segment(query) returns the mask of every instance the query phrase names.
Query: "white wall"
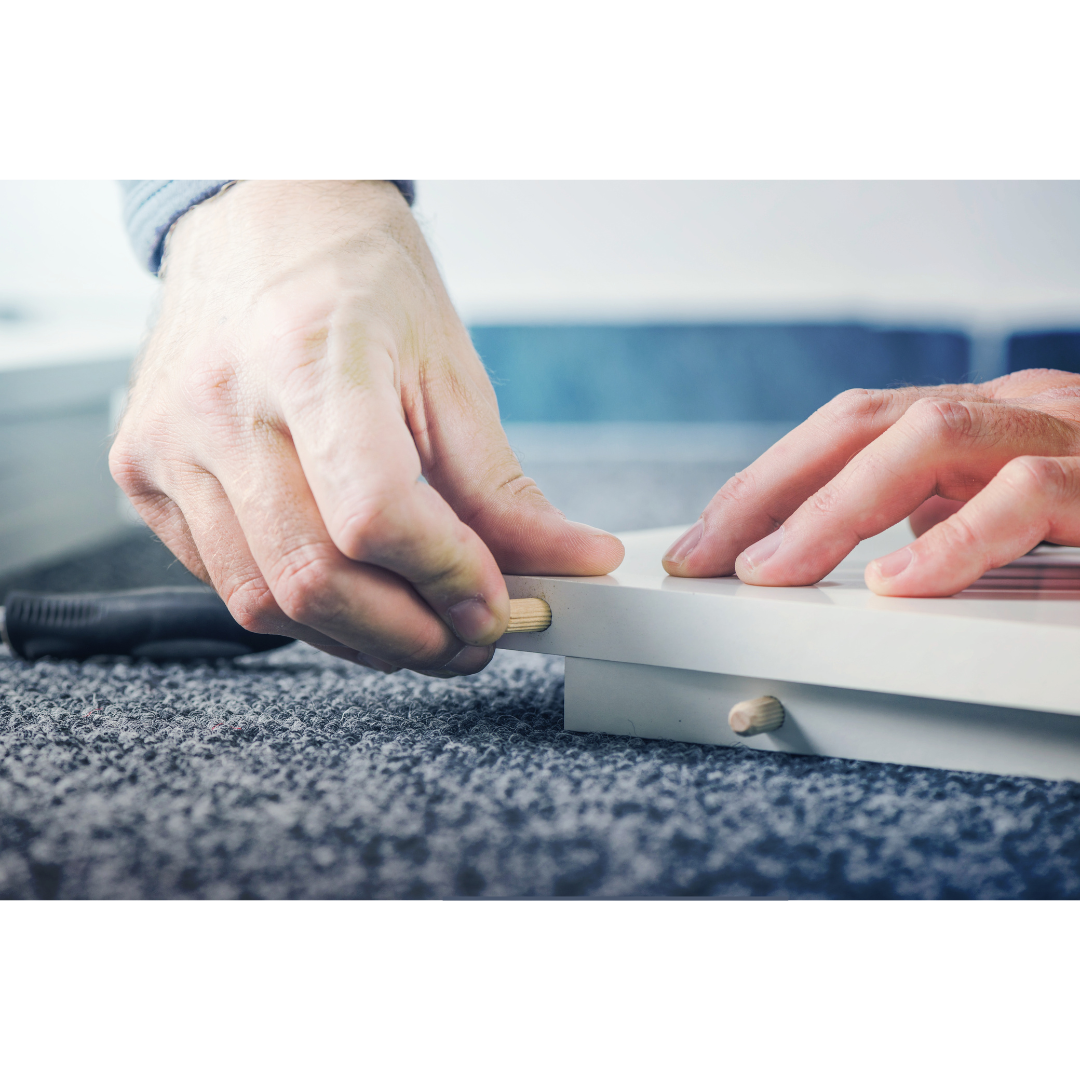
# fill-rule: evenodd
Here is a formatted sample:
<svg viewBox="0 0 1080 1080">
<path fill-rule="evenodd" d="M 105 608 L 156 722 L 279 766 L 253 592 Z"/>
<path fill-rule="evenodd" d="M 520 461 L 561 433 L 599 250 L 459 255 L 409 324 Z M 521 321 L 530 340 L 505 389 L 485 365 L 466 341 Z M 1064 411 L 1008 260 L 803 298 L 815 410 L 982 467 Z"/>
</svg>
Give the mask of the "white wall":
<svg viewBox="0 0 1080 1080">
<path fill-rule="evenodd" d="M 140 268 L 128 245 L 121 223 L 119 188 L 111 181 L 44 181 L 0 181 L 0 306 L 58 309 L 75 316 L 104 321 L 142 319 L 155 289 L 154 279 Z"/>
<path fill-rule="evenodd" d="M 803 317 L 946 321 L 991 333 L 1017 326 L 1080 324 L 1080 183 L 975 182 L 627 182 L 420 181 L 418 211 L 466 321 Z M 104 317 L 141 319 L 155 286 L 130 253 L 120 222 L 118 189 L 108 181 L 0 181 L 0 304 L 61 302 Z"/>
<path fill-rule="evenodd" d="M 576 182 L 424 181 L 419 184 L 418 209 L 463 315 L 472 322 L 573 318 L 861 317 L 890 320 L 946 320 L 987 333 L 1024 325 L 1080 324 L 1080 183 L 984 182 Z"/>
</svg>

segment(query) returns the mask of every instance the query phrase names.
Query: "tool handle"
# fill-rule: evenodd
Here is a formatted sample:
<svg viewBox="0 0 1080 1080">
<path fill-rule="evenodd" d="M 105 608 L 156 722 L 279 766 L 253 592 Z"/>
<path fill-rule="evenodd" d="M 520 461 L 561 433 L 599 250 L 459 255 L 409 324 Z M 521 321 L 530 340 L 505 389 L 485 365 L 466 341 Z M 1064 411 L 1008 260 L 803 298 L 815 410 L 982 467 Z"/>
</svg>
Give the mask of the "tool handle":
<svg viewBox="0 0 1080 1080">
<path fill-rule="evenodd" d="M 231 657 L 278 648 L 293 642 L 291 638 L 250 632 L 235 622 L 224 602 L 211 589 L 199 587 L 162 587 L 111 593 L 48 595 L 16 591 L 8 594 L 4 610 L 4 638 L 13 650 L 30 661 L 46 656 L 64 659 L 83 659 L 98 655 L 122 655 L 153 660 L 172 660 Z"/>
</svg>

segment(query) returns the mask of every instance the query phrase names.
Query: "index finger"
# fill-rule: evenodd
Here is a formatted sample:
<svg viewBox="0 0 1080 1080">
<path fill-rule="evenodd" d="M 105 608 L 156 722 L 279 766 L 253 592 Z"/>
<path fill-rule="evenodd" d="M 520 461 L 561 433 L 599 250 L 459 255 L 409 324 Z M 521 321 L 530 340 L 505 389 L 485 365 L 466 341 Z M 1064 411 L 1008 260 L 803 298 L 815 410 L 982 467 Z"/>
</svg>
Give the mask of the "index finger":
<svg viewBox="0 0 1080 1080">
<path fill-rule="evenodd" d="M 308 484 L 331 540 L 347 558 L 389 570 L 407 580 L 463 642 L 487 646 L 502 635 L 509 617 L 509 599 L 501 573 L 489 549 L 434 488 L 422 481 L 420 457 L 404 414 L 393 361 L 387 344 L 367 337 L 364 328 L 355 327 L 337 335 L 328 345 L 324 363 L 299 372 L 288 397 L 283 396 L 279 404 Z M 476 408 L 491 407 L 484 401 L 476 400 Z"/>
<path fill-rule="evenodd" d="M 1024 454 L 1061 455 L 1075 452 L 1078 437 L 1071 424 L 1029 409 L 1007 405 L 951 401 L 925 398 L 898 423 L 858 454 L 835 479 L 805 502 L 775 533 L 740 555 L 736 565 L 740 579 L 755 585 L 804 585 L 817 581 L 835 567 L 861 540 L 878 533 L 905 518 L 933 493 L 966 501 L 979 492 L 1012 459 Z"/>
<path fill-rule="evenodd" d="M 746 548 L 776 530 L 804 501 L 834 478 L 852 458 L 897 422 L 915 402 L 929 395 L 955 400 L 983 400 L 986 395 L 975 386 L 964 384 L 884 390 L 853 389 L 840 394 L 770 448 L 751 465 L 724 484 L 705 509 L 698 523 L 664 555 L 663 566 L 670 575 L 689 577 L 729 576 L 735 572 L 736 557 Z"/>
</svg>

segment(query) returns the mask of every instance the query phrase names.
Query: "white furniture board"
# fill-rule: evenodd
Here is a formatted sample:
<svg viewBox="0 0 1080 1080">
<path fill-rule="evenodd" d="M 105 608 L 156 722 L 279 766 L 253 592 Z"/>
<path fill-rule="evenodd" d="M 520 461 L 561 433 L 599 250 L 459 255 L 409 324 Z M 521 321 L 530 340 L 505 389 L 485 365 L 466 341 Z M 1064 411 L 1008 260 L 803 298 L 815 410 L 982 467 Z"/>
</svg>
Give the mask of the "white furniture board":
<svg viewBox="0 0 1080 1080">
<path fill-rule="evenodd" d="M 125 528 L 118 491 L 110 475 L 107 462 L 115 397 L 125 387 L 138 336 L 117 327 L 28 322 L 0 328 L 0 574 L 6 575 L 110 538 Z"/>
<path fill-rule="evenodd" d="M 712 745 L 744 745 L 756 749 L 1050 779 L 1080 780 L 1080 724 L 1075 716 L 1010 709 L 685 670 L 567 657 L 565 681 L 565 730 L 648 738 L 661 738 Z M 734 735 L 727 722 L 728 711 L 736 702 L 769 694 L 784 704 L 786 720 L 778 730 L 746 738 Z"/>
<path fill-rule="evenodd" d="M 650 530 L 622 535 L 628 556 L 617 572 L 602 578 L 507 576 L 511 597 L 540 596 L 551 605 L 553 622 L 546 632 L 503 637 L 499 648 L 566 655 L 566 728 L 709 743 L 746 743 L 760 748 L 1021 775 L 1080 780 L 1080 549 L 1046 547 L 986 576 L 959 596 L 937 599 L 884 598 L 871 594 L 862 581 L 866 562 L 911 540 L 905 524 L 865 543 L 821 583 L 801 589 L 746 586 L 737 579 L 673 579 L 664 574 L 659 558 L 683 528 Z M 784 703 L 789 716 L 780 730 L 741 741 L 727 729 L 727 711 L 736 701 L 770 692 Z"/>
</svg>

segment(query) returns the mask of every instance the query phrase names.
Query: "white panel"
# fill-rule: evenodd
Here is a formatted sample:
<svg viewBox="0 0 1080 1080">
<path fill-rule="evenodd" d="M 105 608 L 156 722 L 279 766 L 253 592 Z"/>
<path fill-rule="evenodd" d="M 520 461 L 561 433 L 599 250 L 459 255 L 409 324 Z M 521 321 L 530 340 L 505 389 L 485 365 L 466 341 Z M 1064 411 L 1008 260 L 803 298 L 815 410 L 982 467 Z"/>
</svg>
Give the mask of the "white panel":
<svg viewBox="0 0 1080 1080">
<path fill-rule="evenodd" d="M 936 599 L 889 598 L 872 595 L 862 580 L 866 556 L 901 546 L 911 537 L 901 525 L 859 549 L 819 585 L 803 588 L 770 588 L 745 585 L 736 578 L 677 579 L 666 576 L 659 559 L 680 530 L 652 530 L 622 537 L 628 548 L 626 564 L 613 574 L 600 578 L 506 577 L 511 597 L 540 596 L 552 606 L 552 627 L 543 633 L 506 636 L 498 644 L 504 648 L 870 691 L 1080 715 L 1080 552 L 1070 548 L 1017 561 L 1008 579 L 992 576 L 956 597 Z M 1050 583 L 1044 576 L 1056 563 L 1062 582 Z"/>
<path fill-rule="evenodd" d="M 1076 717 L 997 708 L 708 673 L 566 657 L 565 722 L 566 730 L 674 740 L 714 745 L 745 745 L 756 749 L 1012 775 L 1080 781 L 1080 721 Z M 784 726 L 773 732 L 742 739 L 729 731 L 727 711 L 737 702 L 766 694 L 779 698 L 786 710 Z"/>
<path fill-rule="evenodd" d="M 118 512 L 118 489 L 110 476 L 107 461 L 112 425 L 110 410 L 113 396 L 126 382 L 130 359 L 102 359 L 93 352 L 68 351 L 63 364 L 32 364 L 5 368 L 0 347 L 0 573 L 5 574 L 48 561 L 119 533 L 125 523 Z"/>
<path fill-rule="evenodd" d="M 418 210 L 454 297 L 468 322 L 576 319 L 648 320 L 758 318 L 861 318 L 915 322 L 935 320 L 1002 327 L 1076 321 L 1080 316 L 1080 185 L 1073 182 L 898 181 L 424 181 L 418 183 Z"/>
</svg>

